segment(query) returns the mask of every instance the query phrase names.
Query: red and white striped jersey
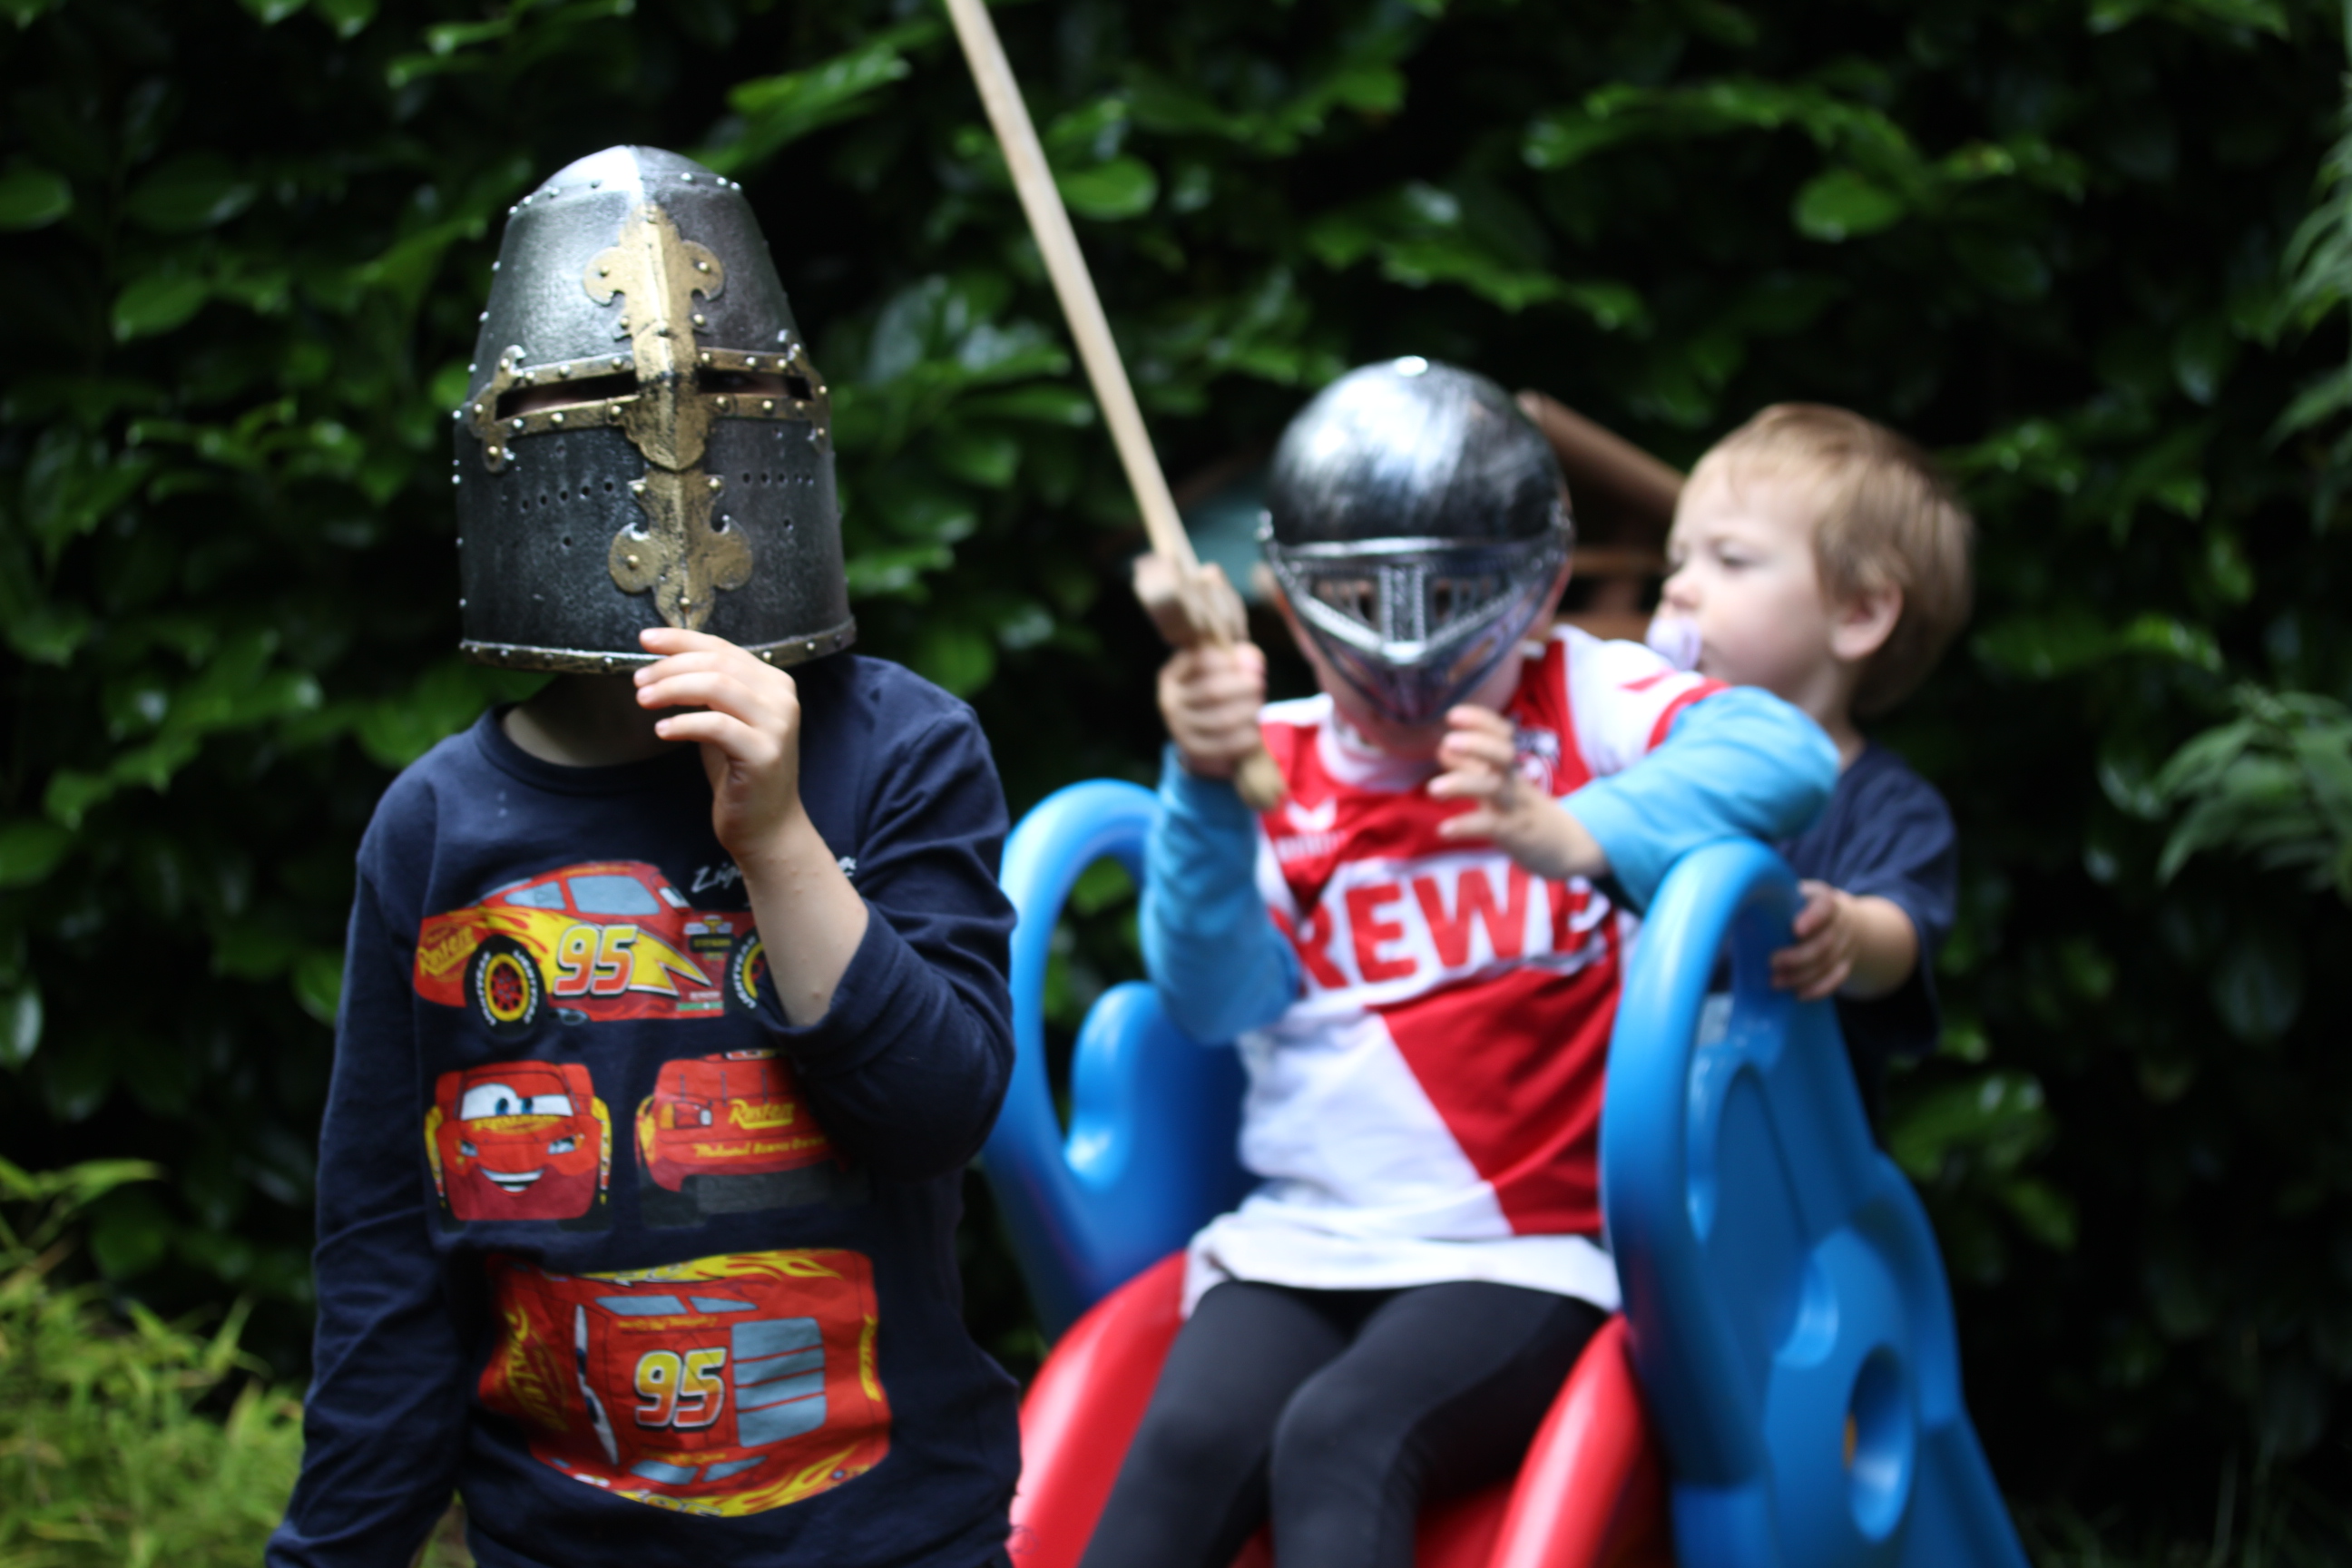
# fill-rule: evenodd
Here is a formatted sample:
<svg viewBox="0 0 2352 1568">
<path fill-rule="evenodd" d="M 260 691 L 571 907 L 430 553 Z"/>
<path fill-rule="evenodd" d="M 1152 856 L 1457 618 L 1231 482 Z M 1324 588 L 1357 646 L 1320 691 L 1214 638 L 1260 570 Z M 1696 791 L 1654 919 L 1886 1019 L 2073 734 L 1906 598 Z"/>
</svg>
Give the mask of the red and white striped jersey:
<svg viewBox="0 0 2352 1568">
<path fill-rule="evenodd" d="M 1543 881 L 1492 847 L 1441 839 L 1437 824 L 1464 807 L 1426 795 L 1432 765 L 1402 763 L 1365 748 L 1338 723 L 1328 697 L 1267 707 L 1261 731 L 1289 787 L 1286 801 L 1260 819 L 1258 885 L 1301 963 L 1303 992 L 1281 1020 L 1239 1042 L 1250 1074 L 1241 1154 L 1265 1184 L 1242 1208 L 1204 1230 L 1195 1243 L 1195 1290 L 1223 1275 L 1327 1288 L 1375 1288 L 1463 1278 L 1490 1278 L 1615 1303 L 1614 1274 L 1598 1247 L 1597 1136 L 1607 1047 L 1635 918 L 1583 879 Z M 1530 654 L 1510 703 L 1521 773 L 1557 797 L 1628 766 L 1664 741 L 1676 715 L 1721 684 L 1675 670 L 1647 647 L 1561 628 Z"/>
</svg>

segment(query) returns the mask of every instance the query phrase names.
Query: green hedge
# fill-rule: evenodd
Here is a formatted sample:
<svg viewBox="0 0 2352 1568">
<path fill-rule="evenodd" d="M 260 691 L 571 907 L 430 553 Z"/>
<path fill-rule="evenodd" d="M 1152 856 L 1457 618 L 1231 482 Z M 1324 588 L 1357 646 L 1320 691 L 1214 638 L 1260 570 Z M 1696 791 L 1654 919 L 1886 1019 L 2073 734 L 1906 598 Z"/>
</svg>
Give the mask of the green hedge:
<svg viewBox="0 0 2352 1568">
<path fill-rule="evenodd" d="M 1947 789 L 1964 832 L 1964 921 L 1939 973 L 1950 1020 L 1944 1055 L 1895 1084 L 1894 1149 L 1930 1199 L 1958 1284 L 1971 1394 L 2003 1480 L 2062 1542 L 2072 1525 L 2237 1541 L 2347 1459 L 2352 1350 L 2352 1079 L 2326 976 L 2348 973 L 2346 593 L 2342 195 L 2315 175 L 2338 127 L 2342 18 L 2304 0 L 1510 3 L 1507 0 L 1212 0 L 1155 7 L 1059 0 L 1000 17 L 1172 472 L 1259 450 L 1311 388 L 1349 363 L 1413 351 L 1544 388 L 1680 462 L 1768 400 L 1840 401 L 1913 431 L 1949 455 L 1984 525 L 1976 629 L 1886 733 Z M 1149 770 L 1152 643 L 1119 585 L 1133 518 L 942 17 L 918 0 L 422 3 L 418 0 L 2 0 L 7 152 L 0 153 L 0 612 L 9 696 L 0 837 L 0 1147 L 28 1169 L 111 1152 L 156 1160 L 169 1180 L 113 1190 L 91 1208 L 90 1255 L 110 1282 L 166 1310 L 247 1298 L 255 1344 L 293 1374 L 307 1314 L 307 1207 L 353 843 L 390 773 L 517 684 L 457 662 L 445 436 L 505 206 L 567 159 L 624 139 L 686 148 L 746 181 L 833 384 L 862 641 L 973 699 L 1019 805 L 1075 777 Z M 1023 1344 L 1026 1320 L 992 1235 L 972 1234 L 975 1318 L 992 1343 Z"/>
</svg>

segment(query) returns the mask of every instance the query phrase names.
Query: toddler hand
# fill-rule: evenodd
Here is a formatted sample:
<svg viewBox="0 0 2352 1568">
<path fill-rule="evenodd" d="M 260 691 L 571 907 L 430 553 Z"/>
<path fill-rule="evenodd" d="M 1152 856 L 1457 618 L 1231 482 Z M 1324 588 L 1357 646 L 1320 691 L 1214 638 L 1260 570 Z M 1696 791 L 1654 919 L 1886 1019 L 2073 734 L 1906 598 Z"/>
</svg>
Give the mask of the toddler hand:
<svg viewBox="0 0 2352 1568">
<path fill-rule="evenodd" d="M 1266 697 L 1265 656 L 1255 646 L 1245 642 L 1221 647 L 1204 644 L 1179 651 L 1161 667 L 1156 690 L 1164 722 L 1188 772 L 1203 778 L 1231 779 L 1239 761 L 1261 745 L 1258 715 Z"/>
<path fill-rule="evenodd" d="M 1601 875 L 1608 869 L 1605 855 L 1575 816 L 1517 772 L 1513 722 L 1494 710 L 1465 704 L 1447 711 L 1448 731 L 1435 757 L 1444 772 L 1426 787 L 1433 799 L 1469 801 L 1471 808 L 1439 824 L 1439 837 L 1449 839 L 1487 838 L 1526 869 L 1549 879 Z"/>
<path fill-rule="evenodd" d="M 1853 896 L 1822 882 L 1805 880 L 1799 884 L 1804 901 L 1793 922 L 1794 943 L 1772 953 L 1771 980 L 1776 988 L 1795 992 L 1801 1001 L 1814 1001 L 1832 995 L 1846 984 L 1853 970 L 1859 944 L 1859 923 L 1855 917 Z"/>
<path fill-rule="evenodd" d="M 709 634 L 666 627 L 641 631 L 641 646 L 662 658 L 634 672 L 639 704 L 646 709 L 682 708 L 698 710 L 664 717 L 655 727 L 663 740 L 698 742 L 713 792 L 713 826 L 717 837 L 740 865 L 777 848 L 790 827 L 805 820 L 798 791 L 801 717 L 794 679 L 736 645 Z"/>
</svg>

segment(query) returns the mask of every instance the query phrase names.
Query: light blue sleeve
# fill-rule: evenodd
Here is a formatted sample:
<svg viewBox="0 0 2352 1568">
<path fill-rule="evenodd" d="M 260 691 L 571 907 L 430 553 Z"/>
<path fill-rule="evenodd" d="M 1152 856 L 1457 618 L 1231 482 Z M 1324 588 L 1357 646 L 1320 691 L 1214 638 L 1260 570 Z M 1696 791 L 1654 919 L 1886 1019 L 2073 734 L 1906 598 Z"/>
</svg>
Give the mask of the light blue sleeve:
<svg viewBox="0 0 2352 1568">
<path fill-rule="evenodd" d="M 1614 878 L 1638 908 L 1647 908 L 1669 866 L 1688 850 L 1724 837 L 1750 837 L 1770 844 L 1794 837 L 1819 815 L 1835 786 L 1839 770 L 1836 750 L 1824 731 L 1800 710 L 1759 688 L 1734 688 L 1704 698 L 1678 714 L 1664 742 L 1631 767 L 1582 786 L 1562 802 L 1592 835 L 1607 856 Z"/>
<path fill-rule="evenodd" d="M 1302 973 L 1290 943 L 1276 928 L 1256 887 L 1257 821 L 1229 782 L 1197 778 L 1183 770 L 1172 744 L 1165 750 L 1156 815 L 1146 845 L 1147 875 L 1139 921 L 1147 971 L 1170 1017 L 1192 1038 L 1219 1044 L 1280 1017 L 1298 994 Z"/>
</svg>

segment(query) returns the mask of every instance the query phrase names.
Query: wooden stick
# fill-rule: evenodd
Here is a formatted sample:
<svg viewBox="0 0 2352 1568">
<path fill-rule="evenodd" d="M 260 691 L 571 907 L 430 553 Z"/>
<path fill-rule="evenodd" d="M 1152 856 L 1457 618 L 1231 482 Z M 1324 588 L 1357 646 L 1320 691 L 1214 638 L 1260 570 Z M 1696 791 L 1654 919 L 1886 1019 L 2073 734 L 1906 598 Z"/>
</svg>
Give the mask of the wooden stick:
<svg viewBox="0 0 2352 1568">
<path fill-rule="evenodd" d="M 1664 538 L 1685 479 L 1681 473 L 1651 454 L 1542 393 L 1531 390 L 1519 393 L 1518 403 L 1552 445 L 1574 494 L 1590 489 L 1603 492 L 1631 510 L 1657 539 Z"/>
<path fill-rule="evenodd" d="M 1135 588 L 1160 629 L 1174 646 L 1229 646 L 1245 637 L 1246 624 L 1237 592 L 1216 568 L 1202 569 L 1181 520 L 1055 181 L 983 0 L 945 0 L 950 15 L 1087 375 L 1112 436 L 1160 569 L 1139 561 Z M 1244 800 L 1259 812 L 1271 809 L 1286 793 L 1280 773 L 1261 747 L 1239 762 L 1234 780 Z"/>
<path fill-rule="evenodd" d="M 1154 551 L 1187 571 L 1198 563 L 1148 434 L 1075 233 L 983 0 L 945 0 L 1007 163 L 1018 195 L 1121 459 Z"/>
</svg>

